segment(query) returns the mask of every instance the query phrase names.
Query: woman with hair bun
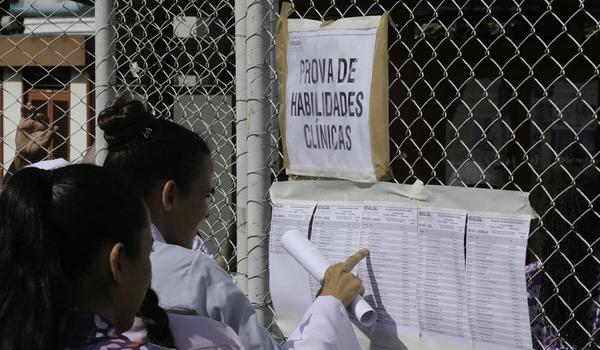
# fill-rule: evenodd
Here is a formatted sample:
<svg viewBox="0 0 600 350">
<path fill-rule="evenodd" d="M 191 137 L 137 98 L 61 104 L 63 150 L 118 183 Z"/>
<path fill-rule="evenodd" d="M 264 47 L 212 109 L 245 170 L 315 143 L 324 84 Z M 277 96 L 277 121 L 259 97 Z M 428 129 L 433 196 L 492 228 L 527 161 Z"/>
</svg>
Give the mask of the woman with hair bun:
<svg viewBox="0 0 600 350">
<path fill-rule="evenodd" d="M 259 323 L 250 302 L 225 271 L 219 267 L 205 254 L 191 249 L 198 225 L 208 214 L 208 199 L 214 190 L 211 184 L 213 168 L 209 149 L 204 141 L 194 132 L 167 120 L 156 118 L 147 111 L 143 103 L 122 95 L 113 107 L 102 112 L 98 121 L 100 128 L 104 130 L 108 153 L 104 167 L 129 178 L 143 196 L 149 209 L 152 222 L 152 233 L 155 241 L 151 255 L 153 267 L 152 286 L 159 296 L 161 306 L 171 312 L 204 316 L 225 323 L 237 333 L 246 349 L 276 349 L 280 346 Z M 289 349 L 358 349 L 359 345 L 346 312 L 346 308 L 358 294 L 364 291 L 361 281 L 340 263 L 328 268 L 320 295 L 305 315 L 302 328 L 297 329 L 282 347 Z M 361 250 L 348 259 L 355 264 L 369 253 L 365 250 Z"/>
<path fill-rule="evenodd" d="M 153 241 L 150 231 L 150 219 L 148 211 L 142 200 L 118 179 L 105 169 L 91 165 L 70 165 L 56 170 L 25 168 L 13 176 L 0 195 L 0 349 L 163 349 L 155 345 L 133 342 L 120 334 L 130 328 L 150 283 L 151 267 L 149 256 Z"/>
</svg>

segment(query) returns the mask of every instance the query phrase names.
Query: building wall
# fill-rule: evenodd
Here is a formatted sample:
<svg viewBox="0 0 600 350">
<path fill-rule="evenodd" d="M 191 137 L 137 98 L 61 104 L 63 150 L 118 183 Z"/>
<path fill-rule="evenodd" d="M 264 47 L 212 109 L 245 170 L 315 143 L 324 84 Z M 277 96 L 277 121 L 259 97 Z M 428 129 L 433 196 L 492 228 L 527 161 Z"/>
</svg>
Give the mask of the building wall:
<svg viewBox="0 0 600 350">
<path fill-rule="evenodd" d="M 3 141 L 1 151 L 3 156 L 4 174 L 14 158 L 15 150 L 15 139 L 17 127 L 21 117 L 21 113 L 20 109 L 23 103 L 24 89 L 23 77 L 20 72 L 16 73 L 12 68 L 4 68 L 0 73 L 2 73 L 2 94 L 3 108 L 2 112 L 3 120 L 2 119 L 3 128 L 1 128 Z M 87 102 L 88 86 L 86 78 L 78 69 L 72 69 L 71 74 L 71 82 L 69 85 L 69 92 L 70 96 L 69 107 L 70 113 L 69 128 L 70 132 L 69 136 L 70 160 L 75 161 L 79 160 L 84 156 L 88 146 L 88 107 Z"/>
<path fill-rule="evenodd" d="M 4 68 L 2 72 L 3 74 L 3 88 L 2 92 L 3 96 L 3 145 L 2 149 L 5 172 L 8 167 L 13 161 L 15 152 L 15 140 L 16 132 L 20 119 L 20 110 L 22 102 L 22 97 L 23 87 L 22 78 L 20 73 L 15 73 L 11 68 Z"/>
<path fill-rule="evenodd" d="M 70 155 L 71 161 L 75 161 L 83 157 L 87 148 L 87 84 L 85 76 L 75 69 L 73 69 L 71 73 L 70 94 Z"/>
</svg>

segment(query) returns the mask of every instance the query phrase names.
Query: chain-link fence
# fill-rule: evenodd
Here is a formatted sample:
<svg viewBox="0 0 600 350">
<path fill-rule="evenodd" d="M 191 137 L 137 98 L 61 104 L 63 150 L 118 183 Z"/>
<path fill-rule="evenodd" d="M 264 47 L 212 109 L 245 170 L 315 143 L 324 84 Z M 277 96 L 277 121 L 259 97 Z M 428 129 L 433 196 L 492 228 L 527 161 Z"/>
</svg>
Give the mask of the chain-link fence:
<svg viewBox="0 0 600 350">
<path fill-rule="evenodd" d="M 389 12 L 393 22 L 389 29 L 390 148 L 394 182 L 411 183 L 417 178 L 429 184 L 529 191 L 531 203 L 541 217 L 532 224 L 528 257 L 532 328 L 536 348 L 599 349 L 600 274 L 598 216 L 600 128 L 598 118 L 600 99 L 600 4 L 595 1 L 505 0 L 307 1 L 294 1 L 292 17 L 326 20 Z M 112 78 L 117 90 L 127 88 L 145 96 L 156 115 L 171 119 L 201 134 L 213 149 L 217 195 L 213 198 L 211 218 L 199 229 L 249 296 L 265 324 L 270 320 L 266 277 L 269 204 L 266 191 L 272 181 L 287 180 L 282 167 L 277 119 L 278 105 L 274 39 L 280 4 L 264 1 L 115 0 L 109 27 L 94 22 L 94 7 L 80 3 L 46 0 L 1 2 L 2 30 L 0 38 L 1 96 L 3 150 L 0 160 L 5 172 L 15 155 L 17 127 L 22 114 L 45 116 L 47 122 L 58 127 L 58 136 L 48 147 L 50 154 L 77 161 L 94 141 L 95 85 L 112 81 L 93 68 L 108 57 L 97 57 L 99 44 L 113 54 L 117 65 Z M 93 42 L 96 28 L 114 29 L 114 39 L 106 43 Z"/>
<path fill-rule="evenodd" d="M 506 0 L 414 1 L 292 1 L 295 11 L 291 16 L 320 20 L 333 20 L 345 17 L 381 14 L 384 10 L 389 12 L 393 23 L 389 29 L 390 133 L 391 164 L 394 182 L 411 183 L 417 178 L 428 184 L 529 191 L 531 204 L 541 217 L 532 224 L 527 261 L 531 321 L 535 348 L 596 349 L 600 348 L 600 243 L 598 202 L 600 187 L 595 180 L 600 174 L 597 162 L 600 148 L 600 129 L 598 115 L 600 100 L 600 3 L 590 1 Z M 273 107 L 269 134 L 273 136 L 273 145 L 277 144 L 277 100 L 273 98 L 276 87 L 276 67 L 270 63 L 271 83 L 266 95 Z M 281 154 L 273 154 L 271 170 L 278 179 L 285 179 L 280 164 Z M 267 29 L 277 9 L 272 6 L 270 15 L 263 20 Z"/>
<path fill-rule="evenodd" d="M 115 1 L 114 17 L 116 32 L 114 51 L 117 66 L 116 83 L 119 90 L 128 89 L 146 98 L 155 115 L 173 120 L 200 134 L 213 152 L 216 192 L 212 199 L 211 215 L 202 225 L 200 231 L 210 250 L 225 259 L 221 261 L 228 268 L 235 263 L 233 249 L 235 245 L 235 228 L 236 218 L 235 203 L 236 197 L 235 168 L 236 153 L 234 97 L 235 93 L 234 26 L 233 3 L 225 1 L 191 2 L 175 1 L 131 1 Z"/>
<path fill-rule="evenodd" d="M 93 6 L 70 2 L 34 1 L 1 1 L 0 6 L 0 79 L 2 86 L 0 97 L 2 148 L 0 153 L 1 177 L 5 174 L 16 155 L 20 155 L 16 161 L 28 162 L 46 157 L 60 157 L 74 161 L 80 161 L 94 141 L 94 56 L 93 52 L 94 16 Z M 40 136 L 49 124 L 57 130 L 51 143 L 38 137 L 39 145 L 27 147 L 29 136 Z M 17 132 L 21 119 L 28 119 L 32 122 L 21 125 L 27 133 Z"/>
</svg>

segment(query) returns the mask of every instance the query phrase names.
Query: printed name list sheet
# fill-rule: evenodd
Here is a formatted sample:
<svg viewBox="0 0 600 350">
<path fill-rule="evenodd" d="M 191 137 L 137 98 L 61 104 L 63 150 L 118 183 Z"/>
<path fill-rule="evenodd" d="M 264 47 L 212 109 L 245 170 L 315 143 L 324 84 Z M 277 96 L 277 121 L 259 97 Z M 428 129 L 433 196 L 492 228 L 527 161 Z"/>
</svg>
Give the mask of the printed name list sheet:
<svg viewBox="0 0 600 350">
<path fill-rule="evenodd" d="M 315 212 L 311 239 L 325 259 L 332 264 L 344 261 L 359 249 L 359 244 L 363 207 L 362 203 L 351 204 L 333 203 L 319 203 Z M 316 295 L 320 287 L 320 283 L 311 276 L 310 283 L 313 296 Z"/>
<path fill-rule="evenodd" d="M 532 340 L 527 301 L 525 263 L 526 248 L 531 217 L 520 215 L 505 216 L 493 213 L 479 213 L 471 212 L 468 219 L 467 252 L 467 298 L 470 323 L 475 350 L 485 350 L 532 349 Z"/>
<path fill-rule="evenodd" d="M 359 266 L 359 274 L 362 279 L 365 290 L 365 297 L 375 309 L 378 317 L 372 333 L 378 335 L 372 337 L 373 345 L 379 345 L 395 348 L 396 342 L 400 340 L 407 344 L 418 342 L 419 336 L 419 329 L 417 309 L 417 279 L 418 257 L 417 208 L 402 207 L 388 203 L 374 203 L 366 202 L 363 208 L 361 239 L 360 247 L 368 247 L 371 253 Z M 393 335 L 397 335 L 398 340 L 394 339 Z"/>
<path fill-rule="evenodd" d="M 270 245 L 269 269 L 272 299 L 276 313 L 284 315 L 303 315 L 312 303 L 312 297 L 309 285 L 309 276 L 307 271 L 291 256 L 286 252 L 281 243 L 281 239 L 284 233 L 293 229 L 308 235 L 309 225 L 316 203 L 312 202 L 278 202 L 273 204 L 269 245 Z"/>
<path fill-rule="evenodd" d="M 446 348 L 471 348 L 471 340 L 467 314 L 465 279 L 465 265 L 464 242 L 466 219 L 466 211 L 435 209 L 424 209 L 419 209 L 418 216 L 419 239 L 418 300 L 419 319 L 422 336 L 426 342 L 429 341 L 433 344 L 447 344 Z M 438 348 L 440 345 L 430 345 L 423 348 Z"/>
<path fill-rule="evenodd" d="M 278 315 L 302 316 L 310 306 L 321 286 L 283 247 L 280 241 L 284 233 L 293 229 L 305 234 L 329 263 L 342 262 L 362 247 L 368 247 L 371 254 L 352 271 L 362 279 L 365 290 L 364 297 L 377 313 L 377 321 L 373 327 L 360 329 L 371 339 L 370 349 L 447 350 L 529 350 L 533 348 L 527 300 L 525 257 L 531 217 L 526 215 L 477 212 L 447 208 L 414 208 L 406 204 L 378 201 L 326 202 L 292 201 L 284 200 L 273 203 L 270 237 L 270 279 L 273 304 Z"/>
</svg>

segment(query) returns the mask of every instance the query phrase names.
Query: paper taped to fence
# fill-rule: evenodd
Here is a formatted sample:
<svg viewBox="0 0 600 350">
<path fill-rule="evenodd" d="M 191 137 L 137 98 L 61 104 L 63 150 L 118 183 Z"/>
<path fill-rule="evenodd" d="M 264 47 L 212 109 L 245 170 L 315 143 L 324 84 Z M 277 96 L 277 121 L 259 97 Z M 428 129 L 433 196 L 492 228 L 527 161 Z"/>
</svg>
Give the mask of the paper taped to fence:
<svg viewBox="0 0 600 350">
<path fill-rule="evenodd" d="M 288 19 L 284 13 L 278 27 L 277 42 L 277 61 L 279 70 L 281 103 L 279 116 L 285 167 L 288 174 L 345 179 L 363 182 L 374 182 L 389 175 L 388 59 L 387 48 L 387 35 L 388 17 L 387 13 L 381 16 L 373 16 L 350 18 L 327 22 L 302 19 Z"/>
<path fill-rule="evenodd" d="M 328 262 L 342 261 L 360 248 L 369 248 L 371 254 L 356 267 L 365 288 L 364 298 L 377 313 L 376 324 L 356 332 L 363 349 L 454 350 L 497 350 L 532 349 L 532 342 L 525 274 L 525 257 L 531 217 L 535 216 L 525 192 L 465 188 L 442 186 L 405 185 L 379 182 L 370 186 L 343 181 L 294 181 L 273 184 L 269 195 L 274 203 L 271 241 L 280 239 L 283 230 L 299 229 L 304 237 L 311 231 L 310 240 Z M 305 273 L 290 282 L 295 290 L 286 294 L 272 291 L 277 323 L 284 332 L 295 327 L 320 286 L 319 282 Z M 277 286 L 297 269 L 295 264 L 278 266 L 278 274 L 271 273 L 271 286 Z M 305 305 L 292 312 L 287 305 L 297 298 L 305 300 Z M 272 248 L 269 253 L 276 258 L 282 253 Z"/>
</svg>

